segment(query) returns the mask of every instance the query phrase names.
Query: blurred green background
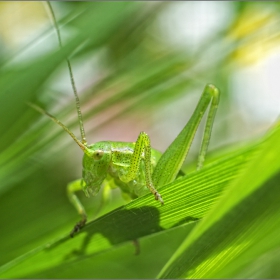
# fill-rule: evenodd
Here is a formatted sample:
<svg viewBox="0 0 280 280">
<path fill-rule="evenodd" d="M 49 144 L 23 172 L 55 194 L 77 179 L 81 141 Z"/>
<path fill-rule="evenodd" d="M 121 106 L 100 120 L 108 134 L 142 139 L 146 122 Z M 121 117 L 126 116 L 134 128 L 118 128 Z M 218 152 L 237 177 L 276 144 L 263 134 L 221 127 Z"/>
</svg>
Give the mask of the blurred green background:
<svg viewBox="0 0 280 280">
<path fill-rule="evenodd" d="M 109 250 L 93 254 L 89 257 L 81 256 L 71 266 L 65 256 L 45 269 L 36 269 L 36 255 L 29 264 L 31 268 L 26 272 L 15 265 L 29 258 L 27 253 L 54 240 L 67 235 L 79 217 L 66 196 L 66 183 L 81 177 L 82 151 L 63 130 L 46 117 L 40 115 L 25 103 L 34 102 L 57 117 L 80 138 L 73 94 L 65 58 L 70 58 L 78 91 L 80 96 L 88 143 L 104 140 L 134 142 L 140 131 L 144 131 L 150 136 L 153 147 L 163 152 L 186 124 L 196 105 L 206 83 L 211 82 L 221 90 L 221 99 L 209 147 L 209 162 L 260 139 L 277 119 L 280 106 L 279 83 L 280 57 L 280 6 L 278 2 L 190 2 L 52 2 L 62 35 L 63 49 L 59 48 L 47 6 L 41 2 L 0 2 L 0 162 L 0 265 L 3 269 L 3 277 L 56 277 L 151 278 L 156 277 L 178 247 L 195 226 L 196 222 L 189 223 L 161 232 L 148 235 L 141 240 L 141 254 L 133 257 L 134 248 L 130 242 L 119 243 Z M 273 264 L 273 258 L 269 254 L 271 269 L 257 272 L 251 263 L 248 275 L 240 273 L 241 277 L 279 277 L 279 270 Z M 203 130 L 199 128 L 184 169 L 193 172 Z M 101 216 L 126 203 L 121 197 L 119 190 L 113 190 L 110 203 L 97 215 Z M 81 193 L 80 197 L 88 212 L 92 218 L 101 203 L 100 195 L 89 200 Z M 279 254 L 279 246 L 274 245 L 275 255 Z M 49 256 L 43 256 L 41 262 L 47 262 Z M 230 274 L 226 277 L 234 277 L 239 274 Z"/>
</svg>

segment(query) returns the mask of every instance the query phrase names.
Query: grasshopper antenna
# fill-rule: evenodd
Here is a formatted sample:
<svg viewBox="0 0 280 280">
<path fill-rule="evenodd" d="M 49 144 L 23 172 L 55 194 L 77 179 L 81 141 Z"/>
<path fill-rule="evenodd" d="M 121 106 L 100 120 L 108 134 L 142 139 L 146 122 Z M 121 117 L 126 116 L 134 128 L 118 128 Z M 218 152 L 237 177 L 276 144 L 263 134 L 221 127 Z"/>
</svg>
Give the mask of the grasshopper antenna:
<svg viewBox="0 0 280 280">
<path fill-rule="evenodd" d="M 56 123 L 62 127 L 72 138 L 79 146 L 84 152 L 86 154 L 90 157 L 92 156 L 93 152 L 88 148 L 86 144 L 83 143 L 79 140 L 76 137 L 64 124 L 55 117 L 46 111 L 44 110 L 40 107 L 32 103 L 28 102 L 25 103 L 40 113 L 44 115 L 46 115 L 50 118 Z"/>
<path fill-rule="evenodd" d="M 86 150 L 87 149 L 86 145 L 85 145 L 80 141 L 76 138 L 76 137 L 65 125 L 52 115 L 46 111 L 44 110 L 40 107 L 32 103 L 28 102 L 25 103 L 40 113 L 44 115 L 46 115 L 50 118 L 56 123 L 62 127 L 73 139 L 81 148 L 82 150 Z"/>
<path fill-rule="evenodd" d="M 67 57 L 67 63 L 69 71 L 72 88 L 75 96 L 76 108 L 78 116 L 80 129 L 81 137 L 82 141 L 81 141 L 84 146 L 87 146 L 87 144 L 84 127 L 82 115 L 80 107 L 80 102 L 75 84 L 74 78 L 71 65 L 69 60 Z M 50 2 L 48 1 L 47 0 L 47 5 L 48 5 L 51 16 L 57 35 L 60 48 L 62 48 L 62 42 L 59 29 L 55 15 Z M 70 134 L 73 139 L 77 142 L 72 135 L 74 133 L 70 133 L 69 129 L 65 129 L 66 127 L 59 121 L 48 113 L 44 111 L 44 113 L 50 117 L 57 123 L 61 126 Z"/>
</svg>

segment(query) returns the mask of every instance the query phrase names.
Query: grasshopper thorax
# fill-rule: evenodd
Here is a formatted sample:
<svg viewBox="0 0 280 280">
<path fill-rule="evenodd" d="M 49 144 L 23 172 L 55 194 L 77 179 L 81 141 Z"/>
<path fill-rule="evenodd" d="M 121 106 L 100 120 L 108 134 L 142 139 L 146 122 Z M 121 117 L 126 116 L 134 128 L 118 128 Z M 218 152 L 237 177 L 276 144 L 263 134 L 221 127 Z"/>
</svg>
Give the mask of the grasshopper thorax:
<svg viewBox="0 0 280 280">
<path fill-rule="evenodd" d="M 98 142 L 87 147 L 90 153 L 85 153 L 83 159 L 83 190 L 88 197 L 91 195 L 96 195 L 99 191 L 102 184 L 107 175 L 108 170 L 111 160 L 111 146 L 110 142 L 106 141 L 101 141 L 103 142 Z"/>
</svg>

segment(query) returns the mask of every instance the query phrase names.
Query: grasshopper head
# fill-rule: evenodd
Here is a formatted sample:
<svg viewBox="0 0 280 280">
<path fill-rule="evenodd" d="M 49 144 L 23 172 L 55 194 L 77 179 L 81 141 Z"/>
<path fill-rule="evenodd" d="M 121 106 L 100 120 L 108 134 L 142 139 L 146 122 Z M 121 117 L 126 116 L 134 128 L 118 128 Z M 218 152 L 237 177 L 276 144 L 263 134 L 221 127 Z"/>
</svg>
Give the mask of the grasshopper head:
<svg viewBox="0 0 280 280">
<path fill-rule="evenodd" d="M 83 159 L 83 190 L 86 196 L 95 195 L 98 193 L 103 181 L 106 177 L 108 168 L 111 161 L 111 147 L 110 142 L 98 142 L 87 147 L 91 153 L 85 152 Z"/>
</svg>

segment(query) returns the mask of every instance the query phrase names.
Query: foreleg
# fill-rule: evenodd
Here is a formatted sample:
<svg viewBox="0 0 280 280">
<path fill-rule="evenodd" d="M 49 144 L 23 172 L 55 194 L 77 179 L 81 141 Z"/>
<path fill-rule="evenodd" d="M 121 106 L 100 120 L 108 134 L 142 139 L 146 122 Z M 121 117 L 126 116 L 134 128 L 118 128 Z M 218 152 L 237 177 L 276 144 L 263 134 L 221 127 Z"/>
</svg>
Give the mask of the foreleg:
<svg viewBox="0 0 280 280">
<path fill-rule="evenodd" d="M 74 206 L 82 218 L 74 227 L 70 234 L 71 237 L 73 237 L 75 233 L 79 232 L 81 228 L 85 225 L 87 220 L 87 216 L 84 208 L 80 201 L 75 193 L 82 190 L 82 180 L 80 179 L 67 184 L 67 193 L 70 201 Z"/>
</svg>

